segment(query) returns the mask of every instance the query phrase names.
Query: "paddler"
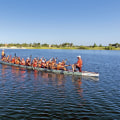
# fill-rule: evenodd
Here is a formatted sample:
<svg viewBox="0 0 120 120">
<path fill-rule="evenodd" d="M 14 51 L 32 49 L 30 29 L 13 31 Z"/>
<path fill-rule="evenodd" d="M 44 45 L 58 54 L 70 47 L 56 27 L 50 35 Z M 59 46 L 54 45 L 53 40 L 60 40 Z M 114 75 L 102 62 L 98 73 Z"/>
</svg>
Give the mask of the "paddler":
<svg viewBox="0 0 120 120">
<path fill-rule="evenodd" d="M 13 57 L 11 61 L 11 63 L 15 64 L 15 57 Z"/>
<path fill-rule="evenodd" d="M 26 60 L 26 66 L 31 66 L 30 60 L 29 56 Z"/>
<path fill-rule="evenodd" d="M 66 72 L 65 64 L 64 66 L 62 62 L 59 62 L 57 65 L 57 70 L 65 70 Z"/>
<path fill-rule="evenodd" d="M 41 68 L 46 68 L 46 64 L 44 59 L 43 61 L 42 59 Z"/>
<path fill-rule="evenodd" d="M 19 66 L 20 62 L 18 58 L 17 56 L 15 59 L 15 64 L 18 64 Z"/>
<path fill-rule="evenodd" d="M 25 62 L 24 58 L 22 58 L 21 63 L 21 65 L 25 65 Z"/>
<path fill-rule="evenodd" d="M 2 51 L 1 58 L 2 60 L 5 55 L 4 49 Z"/>
<path fill-rule="evenodd" d="M 76 61 L 78 62 L 72 65 L 73 72 L 77 70 L 75 69 L 78 68 L 79 72 L 82 72 L 82 61 L 81 56 L 77 56 L 78 61 Z"/>
<path fill-rule="evenodd" d="M 32 64 L 33 67 L 37 67 L 37 60 L 38 59 L 34 58 Z"/>
<path fill-rule="evenodd" d="M 56 59 L 53 58 L 49 65 L 50 67 L 48 68 L 52 69 L 56 69 L 57 65 L 56 67 L 57 63 L 56 65 Z"/>
<path fill-rule="evenodd" d="M 60 61 L 57 65 L 57 70 L 66 70 L 65 65 L 65 63 L 63 59 L 61 63 Z"/>
<path fill-rule="evenodd" d="M 8 63 L 10 61 L 9 58 L 9 54 L 6 59 Z"/>
</svg>

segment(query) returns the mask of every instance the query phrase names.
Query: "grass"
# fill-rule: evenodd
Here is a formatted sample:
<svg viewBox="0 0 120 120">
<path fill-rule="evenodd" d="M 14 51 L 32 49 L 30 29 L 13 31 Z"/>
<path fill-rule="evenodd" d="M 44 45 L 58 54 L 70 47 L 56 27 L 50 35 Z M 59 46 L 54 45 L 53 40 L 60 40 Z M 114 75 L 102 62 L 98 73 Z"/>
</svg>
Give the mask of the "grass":
<svg viewBox="0 0 120 120">
<path fill-rule="evenodd" d="M 109 46 L 105 47 L 90 47 L 84 46 L 81 46 L 77 47 L 24 47 L 27 49 L 74 49 L 72 50 L 76 49 L 87 50 L 120 50 L 120 48 L 110 47 Z"/>
<path fill-rule="evenodd" d="M 79 49 L 76 47 L 70 47 L 72 48 L 68 47 L 24 47 L 27 49 Z"/>
</svg>

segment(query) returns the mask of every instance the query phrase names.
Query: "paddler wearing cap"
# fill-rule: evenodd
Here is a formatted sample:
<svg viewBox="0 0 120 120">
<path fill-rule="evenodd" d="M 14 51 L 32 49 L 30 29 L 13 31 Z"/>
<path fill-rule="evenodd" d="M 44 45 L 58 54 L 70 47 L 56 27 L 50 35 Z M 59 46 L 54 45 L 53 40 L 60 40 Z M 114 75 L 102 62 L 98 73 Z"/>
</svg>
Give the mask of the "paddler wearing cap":
<svg viewBox="0 0 120 120">
<path fill-rule="evenodd" d="M 82 72 L 82 61 L 81 56 L 77 56 L 78 60 L 77 63 L 73 64 L 72 66 L 73 72 L 77 70 L 75 69 L 78 68 L 79 72 Z"/>
<path fill-rule="evenodd" d="M 31 62 L 29 57 L 27 57 L 26 62 L 25 61 L 26 66 L 31 66 Z"/>
</svg>

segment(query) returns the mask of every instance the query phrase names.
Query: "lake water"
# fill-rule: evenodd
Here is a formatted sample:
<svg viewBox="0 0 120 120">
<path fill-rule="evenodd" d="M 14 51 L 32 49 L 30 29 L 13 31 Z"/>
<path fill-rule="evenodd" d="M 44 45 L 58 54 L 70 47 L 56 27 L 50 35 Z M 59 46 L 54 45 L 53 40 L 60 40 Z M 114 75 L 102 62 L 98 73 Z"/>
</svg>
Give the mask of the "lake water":
<svg viewBox="0 0 120 120">
<path fill-rule="evenodd" d="M 32 56 L 32 58 L 36 57 L 40 58 L 44 56 L 47 59 L 54 57 L 57 57 L 59 62 L 60 61 L 67 58 L 67 63 L 70 64 L 75 63 L 77 60 L 76 56 L 81 55 L 83 62 L 83 71 L 88 71 L 99 72 L 100 75 L 99 78 L 89 77 L 81 77 L 68 75 L 56 74 L 49 73 L 43 72 L 31 71 L 24 69 L 16 67 L 3 65 L 0 64 L 0 120 L 24 120 L 47 119 L 54 119 L 52 120 L 61 119 L 81 119 L 90 120 L 88 119 L 96 120 L 100 119 L 105 120 L 116 120 L 120 119 L 120 51 L 115 51 L 93 50 L 41 50 L 37 49 L 33 50 L 26 49 L 22 50 L 19 49 L 15 50 L 11 49 L 9 50 L 5 50 L 6 55 L 10 55 L 14 56 L 15 52 L 17 56 L 26 58 Z"/>
</svg>

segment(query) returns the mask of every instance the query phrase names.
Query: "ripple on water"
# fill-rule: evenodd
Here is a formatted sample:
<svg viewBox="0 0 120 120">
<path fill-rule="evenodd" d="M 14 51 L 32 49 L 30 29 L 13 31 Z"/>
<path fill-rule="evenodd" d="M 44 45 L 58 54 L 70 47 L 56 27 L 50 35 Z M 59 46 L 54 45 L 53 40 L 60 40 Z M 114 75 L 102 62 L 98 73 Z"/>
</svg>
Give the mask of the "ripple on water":
<svg viewBox="0 0 120 120">
<path fill-rule="evenodd" d="M 120 56 L 114 52 L 106 51 L 105 52 L 101 51 L 69 51 L 63 51 L 68 55 L 72 62 L 76 62 L 73 57 L 78 54 L 82 54 L 83 61 L 84 63 L 83 70 L 88 70 L 93 71 L 101 73 L 100 74 L 99 80 L 95 78 L 85 77 L 71 76 L 41 72 L 32 71 L 4 65 L 0 65 L 0 119 L 4 120 L 9 119 L 19 119 L 23 120 L 34 119 L 74 119 L 119 119 L 120 111 L 120 92 L 119 87 L 120 83 L 119 78 L 120 78 L 119 69 L 120 69 L 119 60 Z M 60 55 L 57 53 L 63 54 L 63 52 L 58 50 L 59 51 L 51 51 L 53 55 Z M 30 50 L 23 50 L 27 56 Z M 34 50 L 39 52 L 34 54 L 39 56 L 40 50 Z M 44 50 L 43 49 L 44 53 L 48 50 Z M 20 54 L 22 52 L 18 50 Z M 109 53 L 111 54 L 106 54 Z"/>
</svg>

